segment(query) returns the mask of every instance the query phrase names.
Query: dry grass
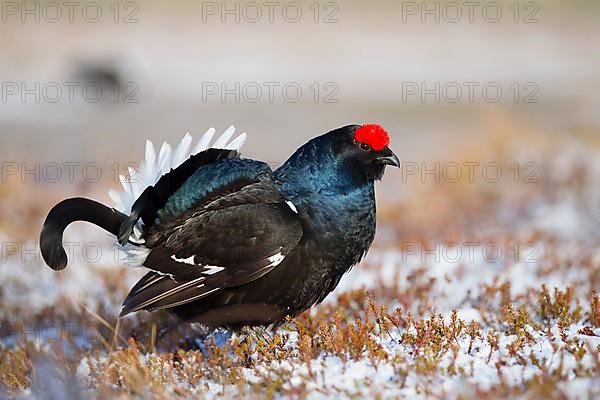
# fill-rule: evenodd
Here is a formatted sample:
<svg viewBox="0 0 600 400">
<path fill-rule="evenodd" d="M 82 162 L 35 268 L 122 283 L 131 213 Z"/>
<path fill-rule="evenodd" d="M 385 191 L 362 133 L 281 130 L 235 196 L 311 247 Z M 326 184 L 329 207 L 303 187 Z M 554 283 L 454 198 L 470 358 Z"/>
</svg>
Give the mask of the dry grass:
<svg viewBox="0 0 600 400">
<path fill-rule="evenodd" d="M 415 388 L 419 393 L 443 397 L 443 393 L 429 386 L 430 379 L 442 377 L 474 377 L 478 372 L 476 367 L 459 361 L 462 355 L 480 354 L 479 360 L 496 367 L 498 383 L 487 389 L 473 389 L 490 397 L 526 395 L 535 398 L 564 394 L 560 383 L 577 378 L 597 378 L 600 365 L 600 343 L 597 339 L 593 319 L 582 314 L 582 306 L 591 310 L 598 299 L 594 294 L 584 306 L 568 298 L 572 288 L 552 294 L 543 286 L 524 299 L 507 298 L 508 303 L 499 310 L 490 307 L 483 310 L 495 322 L 485 324 L 461 319 L 455 310 L 449 316 L 433 313 L 426 319 L 399 308 L 391 310 L 377 302 L 388 303 L 386 292 L 357 290 L 341 294 L 335 304 L 327 304 L 290 322 L 275 333 L 252 333 L 230 339 L 225 345 L 217 346 L 209 338 L 204 351 L 180 349 L 174 352 L 150 352 L 150 338 L 130 338 L 108 354 L 102 346 L 89 351 L 78 350 L 68 356 L 25 340 L 13 348 L 1 350 L 0 382 L 5 391 L 17 393 L 36 384 L 35 377 L 52 383 L 60 391 L 68 390 L 61 385 L 79 381 L 81 390 L 94 397 L 152 396 L 160 398 L 185 397 L 206 393 L 234 395 L 244 397 L 307 396 L 324 383 L 327 364 L 333 364 L 343 372 L 364 363 L 376 374 L 382 369 L 393 378 L 383 386 L 369 385 L 368 377 L 354 383 L 365 387 L 358 391 L 341 383 L 324 385 L 325 394 L 336 395 L 363 393 L 385 394 L 387 390 L 404 389 L 409 373 L 423 382 Z M 533 367 L 535 374 L 518 385 L 512 385 L 503 367 L 520 365 Z M 546 338 L 552 349 L 540 359 L 532 349 L 540 345 L 541 338 Z M 104 337 L 105 344 L 113 340 L 107 331 Z M 42 365 L 53 365 L 36 372 Z M 95 389 L 89 393 L 83 385 Z M 566 363 L 568 356 L 575 361 Z"/>
</svg>

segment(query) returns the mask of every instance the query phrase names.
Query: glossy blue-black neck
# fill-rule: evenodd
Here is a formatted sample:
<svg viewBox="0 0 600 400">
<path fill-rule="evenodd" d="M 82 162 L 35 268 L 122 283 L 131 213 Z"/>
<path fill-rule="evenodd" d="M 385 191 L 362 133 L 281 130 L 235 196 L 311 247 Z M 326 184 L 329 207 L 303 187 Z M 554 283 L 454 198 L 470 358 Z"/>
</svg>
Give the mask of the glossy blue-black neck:
<svg viewBox="0 0 600 400">
<path fill-rule="evenodd" d="M 290 197 L 307 196 L 318 194 L 327 196 L 342 195 L 349 195 L 353 193 L 357 196 L 373 196 L 373 180 L 364 178 L 362 174 L 358 174 L 350 168 L 347 161 L 335 152 L 333 144 L 336 137 L 330 134 L 325 134 L 310 141 L 300 148 L 279 168 L 274 173 L 274 177 L 282 192 Z"/>
<path fill-rule="evenodd" d="M 331 249 L 324 258 L 331 259 L 331 264 L 327 267 L 341 274 L 346 272 L 349 267 L 359 262 L 369 247 L 374 238 L 376 213 L 373 179 L 366 179 L 365 174 L 352 167 L 336 150 L 330 133 L 312 140 L 298 150 L 273 174 L 274 182 L 286 198 L 292 202 L 303 219 L 304 240 L 315 240 L 324 248 Z"/>
</svg>

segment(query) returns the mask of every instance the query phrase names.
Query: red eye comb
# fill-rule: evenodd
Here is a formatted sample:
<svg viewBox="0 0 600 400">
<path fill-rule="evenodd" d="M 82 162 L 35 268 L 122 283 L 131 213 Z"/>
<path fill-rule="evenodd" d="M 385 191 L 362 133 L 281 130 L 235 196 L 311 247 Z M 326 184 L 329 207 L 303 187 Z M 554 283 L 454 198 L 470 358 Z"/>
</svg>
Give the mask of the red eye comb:
<svg viewBox="0 0 600 400">
<path fill-rule="evenodd" d="M 355 135 L 354 137 L 356 141 L 370 145 L 373 149 L 378 151 L 389 145 L 389 137 L 387 133 L 383 127 L 377 124 L 366 124 L 363 125 L 355 131 Z"/>
</svg>

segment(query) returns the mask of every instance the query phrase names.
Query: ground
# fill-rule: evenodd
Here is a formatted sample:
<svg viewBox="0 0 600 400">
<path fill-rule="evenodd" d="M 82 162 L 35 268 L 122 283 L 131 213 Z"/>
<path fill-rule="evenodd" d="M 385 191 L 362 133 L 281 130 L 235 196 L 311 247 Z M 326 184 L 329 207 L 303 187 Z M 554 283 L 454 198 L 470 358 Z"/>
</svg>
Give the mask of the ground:
<svg viewBox="0 0 600 400">
<path fill-rule="evenodd" d="M 397 185 L 396 190 L 411 193 L 392 202 L 380 201 L 377 240 L 366 258 L 343 278 L 338 288 L 322 303 L 273 332 L 255 330 L 233 335 L 223 331 L 205 334 L 196 327 L 177 327 L 163 314 L 140 313 L 122 320 L 118 335 L 113 334 L 120 303 L 143 270 L 128 269 L 115 260 L 110 238 L 92 228 L 73 226 L 64 237 L 74 243 L 74 263 L 58 274 L 43 265 L 34 242 L 45 210 L 61 193 L 39 195 L 34 188 L 15 192 L 8 183 L 0 195 L 3 208 L 12 208 L 18 217 L 3 212 L 1 230 L 4 260 L 0 273 L 0 315 L 3 337 L 0 346 L 0 394 L 24 398 L 75 398 L 188 397 L 267 398 L 475 398 L 598 398 L 600 394 L 600 233 L 600 165 L 595 148 L 567 139 L 559 143 L 538 142 L 536 137 L 515 139 L 503 133 L 500 140 L 479 145 L 452 159 L 459 164 L 477 160 L 498 163 L 504 179 L 459 177 L 410 175 L 406 166 L 402 173 L 389 171 L 380 186 Z M 97 186 L 87 196 L 100 197 Z"/>
</svg>

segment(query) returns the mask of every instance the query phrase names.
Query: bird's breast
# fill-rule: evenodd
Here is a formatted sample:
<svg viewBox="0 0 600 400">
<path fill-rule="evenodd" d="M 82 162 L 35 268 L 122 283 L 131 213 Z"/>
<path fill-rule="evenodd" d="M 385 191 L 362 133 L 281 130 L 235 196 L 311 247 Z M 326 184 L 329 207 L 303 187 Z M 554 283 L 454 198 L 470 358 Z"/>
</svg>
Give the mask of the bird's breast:
<svg viewBox="0 0 600 400">
<path fill-rule="evenodd" d="M 316 256 L 320 257 L 323 261 L 323 268 L 343 273 L 360 261 L 369 248 L 375 235 L 376 219 L 376 214 L 374 197 L 361 193 L 358 197 L 354 192 L 343 196 L 332 196 L 322 195 L 313 197 L 310 202 L 303 202 L 299 208 L 304 230 L 303 243 L 314 251 Z"/>
</svg>

